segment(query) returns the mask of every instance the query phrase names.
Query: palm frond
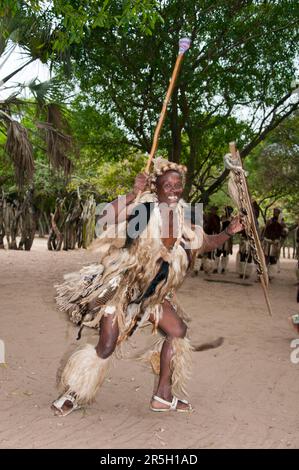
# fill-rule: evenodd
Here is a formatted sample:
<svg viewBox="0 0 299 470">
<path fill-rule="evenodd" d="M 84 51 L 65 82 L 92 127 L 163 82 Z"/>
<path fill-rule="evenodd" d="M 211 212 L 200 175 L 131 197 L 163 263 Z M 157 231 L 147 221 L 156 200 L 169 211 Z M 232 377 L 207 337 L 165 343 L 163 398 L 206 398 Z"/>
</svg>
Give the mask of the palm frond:
<svg viewBox="0 0 299 470">
<path fill-rule="evenodd" d="M 28 84 L 27 82 L 26 85 L 38 103 L 41 108 L 43 108 L 47 102 L 55 102 L 55 106 L 57 106 L 56 103 L 61 101 L 64 96 L 62 92 L 62 86 L 61 81 L 55 77 L 50 79 L 42 82 L 36 79 L 31 80 Z"/>
<path fill-rule="evenodd" d="M 19 95 L 19 92 L 17 91 L 11 94 L 3 100 L 0 100 L 0 109 L 7 110 L 9 110 L 11 106 L 18 106 L 24 103 L 24 100 L 22 100 L 16 97 Z"/>
<path fill-rule="evenodd" d="M 23 187 L 26 182 L 32 180 L 34 171 L 33 148 L 31 143 L 28 137 L 28 133 L 26 128 L 16 121 L 11 120 L 8 126 L 7 135 L 7 140 L 5 145 L 5 149 L 13 161 L 15 172 L 16 180 L 20 188 Z"/>
<path fill-rule="evenodd" d="M 69 133 L 69 126 L 60 106 L 54 103 L 46 104 L 47 114 L 47 122 L 43 122 L 38 123 L 38 127 L 44 131 L 46 145 L 49 159 L 52 166 L 56 169 L 63 169 L 65 175 L 68 176 L 72 169 L 72 163 L 68 155 L 71 150 L 73 150 L 73 140 Z"/>
<path fill-rule="evenodd" d="M 49 103 L 46 105 L 47 117 L 47 122 L 49 123 L 58 130 L 68 133 L 70 132 L 70 128 L 66 115 L 67 111 L 63 106 L 58 103 L 51 102 L 53 103 Z"/>
<path fill-rule="evenodd" d="M 30 82 L 26 84 L 28 88 L 36 100 L 39 106 L 43 107 L 46 101 L 47 100 L 51 98 L 51 94 L 49 97 L 49 93 L 51 92 L 51 80 L 46 80 L 48 81 L 41 82 L 36 79 L 34 79 L 30 81 Z"/>
<path fill-rule="evenodd" d="M 16 47 L 16 44 L 11 43 L 10 44 L 8 40 L 7 46 L 4 41 L 0 39 L 0 61 L 1 59 L 0 70 L 1 70 L 12 55 Z M 4 46 L 4 50 L 3 48 Z"/>
</svg>

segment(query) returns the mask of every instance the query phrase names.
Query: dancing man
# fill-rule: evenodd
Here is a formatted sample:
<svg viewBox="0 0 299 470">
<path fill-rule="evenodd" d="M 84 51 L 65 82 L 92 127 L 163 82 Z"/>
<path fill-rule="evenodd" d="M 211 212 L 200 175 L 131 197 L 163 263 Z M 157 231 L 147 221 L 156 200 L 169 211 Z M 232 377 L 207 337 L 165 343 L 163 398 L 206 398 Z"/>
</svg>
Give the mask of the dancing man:
<svg viewBox="0 0 299 470">
<path fill-rule="evenodd" d="M 232 236 L 244 228 L 240 219 L 234 218 L 224 232 L 214 235 L 206 235 L 201 228 L 187 223 L 184 218 L 185 203 L 182 198 L 186 168 L 158 157 L 154 162 L 154 173 L 149 177 L 145 174 L 138 175 L 131 193 L 111 203 L 107 208 L 107 214 L 115 212 L 116 218 L 116 227 L 111 224 L 96 242 L 104 253 L 100 263 L 85 268 L 58 287 L 57 301 L 61 310 L 67 312 L 73 321 L 83 326 L 99 327 L 99 341 L 95 347 L 89 344 L 71 355 L 62 373 L 60 384 L 61 396 L 53 402 L 52 407 L 56 414 L 63 416 L 92 401 L 104 380 L 112 357 L 117 346 L 147 321 L 163 335 L 158 356 L 160 360 L 155 369 L 160 377 L 150 403 L 150 410 L 157 412 L 173 411 L 188 412 L 192 410 L 191 404 L 186 400 L 186 383 L 190 374 L 191 346 L 187 336 L 187 326 L 183 319 L 183 313 L 175 298 L 175 292 L 185 277 L 193 253 L 211 251 L 222 245 Z M 138 203 L 134 203 L 136 196 L 141 190 L 142 194 Z M 136 222 L 136 215 L 141 213 L 146 214 Z M 117 231 L 117 235 L 111 235 L 112 229 Z"/>
</svg>

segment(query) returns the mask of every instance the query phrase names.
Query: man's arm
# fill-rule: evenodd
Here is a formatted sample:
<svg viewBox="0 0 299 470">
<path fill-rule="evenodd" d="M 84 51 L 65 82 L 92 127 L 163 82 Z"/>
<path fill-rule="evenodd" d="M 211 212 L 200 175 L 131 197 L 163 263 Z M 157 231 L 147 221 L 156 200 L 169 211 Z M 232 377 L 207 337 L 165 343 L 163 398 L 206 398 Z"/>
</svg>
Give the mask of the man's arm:
<svg viewBox="0 0 299 470">
<path fill-rule="evenodd" d="M 127 211 L 128 206 L 133 203 L 137 195 L 132 191 L 126 195 L 119 197 L 110 203 L 104 208 L 104 214 L 106 210 L 109 215 L 108 218 L 108 223 L 116 224 L 123 221 L 127 219 L 128 215 L 128 209 Z"/>
<path fill-rule="evenodd" d="M 106 205 L 102 213 L 101 217 L 105 217 L 106 221 L 109 225 L 112 224 L 116 224 L 122 222 L 126 220 L 130 214 L 130 210 L 128 207 L 133 203 L 137 196 L 140 191 L 143 192 L 146 188 L 148 177 L 146 174 L 142 173 L 136 177 L 133 189 L 131 192 L 126 195 L 119 197 L 110 203 Z"/>
<path fill-rule="evenodd" d="M 245 229 L 239 217 L 235 217 L 222 233 L 213 235 L 209 235 L 203 232 L 203 244 L 200 251 L 203 253 L 212 251 L 218 247 L 222 245 L 231 237 L 235 234 Z"/>
<path fill-rule="evenodd" d="M 216 249 L 218 247 L 223 245 L 232 235 L 227 234 L 226 230 L 218 234 L 212 235 L 205 234 L 204 232 L 203 239 L 203 245 L 201 249 L 203 253 L 212 251 Z"/>
</svg>

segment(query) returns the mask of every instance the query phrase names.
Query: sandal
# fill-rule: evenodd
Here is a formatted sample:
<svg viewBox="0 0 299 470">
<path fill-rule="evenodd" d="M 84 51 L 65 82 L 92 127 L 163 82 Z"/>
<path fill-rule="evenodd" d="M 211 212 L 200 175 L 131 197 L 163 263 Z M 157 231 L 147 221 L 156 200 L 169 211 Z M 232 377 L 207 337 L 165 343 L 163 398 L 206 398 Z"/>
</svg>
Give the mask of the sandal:
<svg viewBox="0 0 299 470">
<path fill-rule="evenodd" d="M 168 401 L 163 399 L 158 396 L 154 395 L 151 399 L 157 401 L 160 403 L 167 405 L 167 408 L 156 408 L 152 406 L 150 406 L 150 410 L 156 412 L 167 412 L 171 411 L 184 412 L 192 412 L 193 410 L 192 406 L 187 400 L 179 399 L 178 398 L 174 396 L 171 402 Z M 188 405 L 188 407 L 184 408 L 177 408 L 178 402 Z"/>
<path fill-rule="evenodd" d="M 79 409 L 82 408 L 77 402 L 75 397 L 73 395 L 69 394 L 65 394 L 60 397 L 52 403 L 51 408 L 55 413 L 56 416 L 66 416 L 71 413 L 71 412 Z M 72 406 L 69 408 L 65 410 L 63 410 L 63 406 L 66 402 L 67 401 L 71 402 Z"/>
</svg>

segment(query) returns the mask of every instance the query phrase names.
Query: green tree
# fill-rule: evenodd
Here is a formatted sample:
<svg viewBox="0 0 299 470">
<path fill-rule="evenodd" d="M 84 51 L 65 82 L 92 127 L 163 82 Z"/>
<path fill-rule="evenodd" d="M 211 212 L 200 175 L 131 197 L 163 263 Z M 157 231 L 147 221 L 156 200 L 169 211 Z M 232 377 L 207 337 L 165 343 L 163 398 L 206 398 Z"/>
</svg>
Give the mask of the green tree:
<svg viewBox="0 0 299 470">
<path fill-rule="evenodd" d="M 193 194 L 205 201 L 219 188 L 227 176 L 227 172 L 220 169 L 220 158 L 227 150 L 227 142 L 237 139 L 242 157 L 247 156 L 273 129 L 298 107 L 298 100 L 291 97 L 290 83 L 295 72 L 295 60 L 297 52 L 299 15 L 297 2 L 293 0 L 274 2 L 227 0 L 223 1 L 201 0 L 182 2 L 178 0 L 167 0 L 159 3 L 158 12 L 164 22 L 155 22 L 152 36 L 147 36 L 133 24 L 128 24 L 120 31 L 113 26 L 106 29 L 98 27 L 87 29 L 79 45 L 73 44 L 70 50 L 70 59 L 76 79 L 90 101 L 115 117 L 116 122 L 125 130 L 132 146 L 142 151 L 150 151 L 154 130 L 177 53 L 178 38 L 186 35 L 192 38 L 192 46 L 185 59 L 179 79 L 175 88 L 160 144 L 160 149 L 167 152 L 170 160 L 186 162 L 189 168 L 187 180 L 186 197 Z M 111 11 L 117 8 L 118 2 L 111 2 Z"/>
<path fill-rule="evenodd" d="M 295 220 L 298 218 L 299 206 L 299 114 L 296 112 L 277 127 L 255 150 L 248 160 L 249 182 L 253 195 L 261 206 L 262 212 L 264 219 L 268 217 L 269 210 L 274 205 L 278 205 L 286 211 L 291 219 Z"/>
<path fill-rule="evenodd" d="M 70 155 L 72 148 L 72 142 L 65 104 L 68 90 L 66 82 L 69 72 L 70 47 L 75 43 L 79 44 L 89 31 L 97 27 L 106 28 L 114 27 L 120 31 L 131 23 L 145 34 L 149 34 L 159 16 L 155 10 L 155 1 L 150 0 L 134 1 L 105 1 L 55 0 L 48 2 L 33 0 L 0 0 L 0 60 L 3 64 L 15 49 L 16 45 L 20 45 L 29 58 L 22 66 L 15 67 L 8 75 L 0 77 L 0 92 L 10 87 L 10 80 L 37 59 L 51 67 L 60 65 L 64 75 L 58 74 L 51 81 L 43 83 L 33 80 L 28 84 L 21 83 L 16 86 L 12 95 L 0 102 L 0 132 L 6 136 L 5 150 L 13 162 L 16 180 L 21 189 L 27 181 L 32 181 L 35 167 L 32 139 L 33 128 L 27 128 L 20 122 L 26 113 L 24 109 L 29 103 L 19 97 L 24 89 L 28 88 L 34 96 L 30 104 L 34 102 L 37 110 L 35 121 L 39 133 L 43 135 L 44 143 L 51 165 L 58 170 L 62 168 L 67 177 L 73 167 Z M 111 125 L 111 118 L 102 116 L 102 120 L 108 119 Z"/>
<path fill-rule="evenodd" d="M 111 116 L 107 113 L 100 113 L 98 109 L 94 106 L 90 106 L 80 94 L 71 104 L 69 110 L 69 120 L 72 134 L 76 143 L 81 158 L 77 158 L 70 184 L 68 186 L 69 189 L 76 189 L 79 185 L 80 191 L 96 193 L 98 199 L 107 201 L 116 198 L 118 194 L 122 194 L 127 192 L 131 189 L 135 175 L 144 168 L 146 161 L 146 157 L 130 144 L 125 132 L 115 125 Z"/>
<path fill-rule="evenodd" d="M 46 23 L 49 27 L 49 33 L 47 42 L 51 43 L 51 50 L 49 55 L 49 48 L 44 48 L 49 58 L 54 59 L 61 59 L 63 54 L 67 56 L 69 47 L 73 44 L 80 44 L 89 32 L 98 27 L 105 28 L 114 28 L 120 32 L 124 29 L 132 25 L 145 34 L 151 34 L 156 22 L 161 22 L 163 18 L 159 15 L 158 8 L 159 2 L 155 0 L 52 0 L 48 2 L 41 0 L 1 0 L 0 5 L 0 17 L 4 17 L 6 22 L 9 17 L 13 22 L 21 14 L 27 16 L 30 14 L 34 16 L 39 24 Z M 2 26 L 2 35 L 9 35 L 9 27 Z"/>
</svg>

